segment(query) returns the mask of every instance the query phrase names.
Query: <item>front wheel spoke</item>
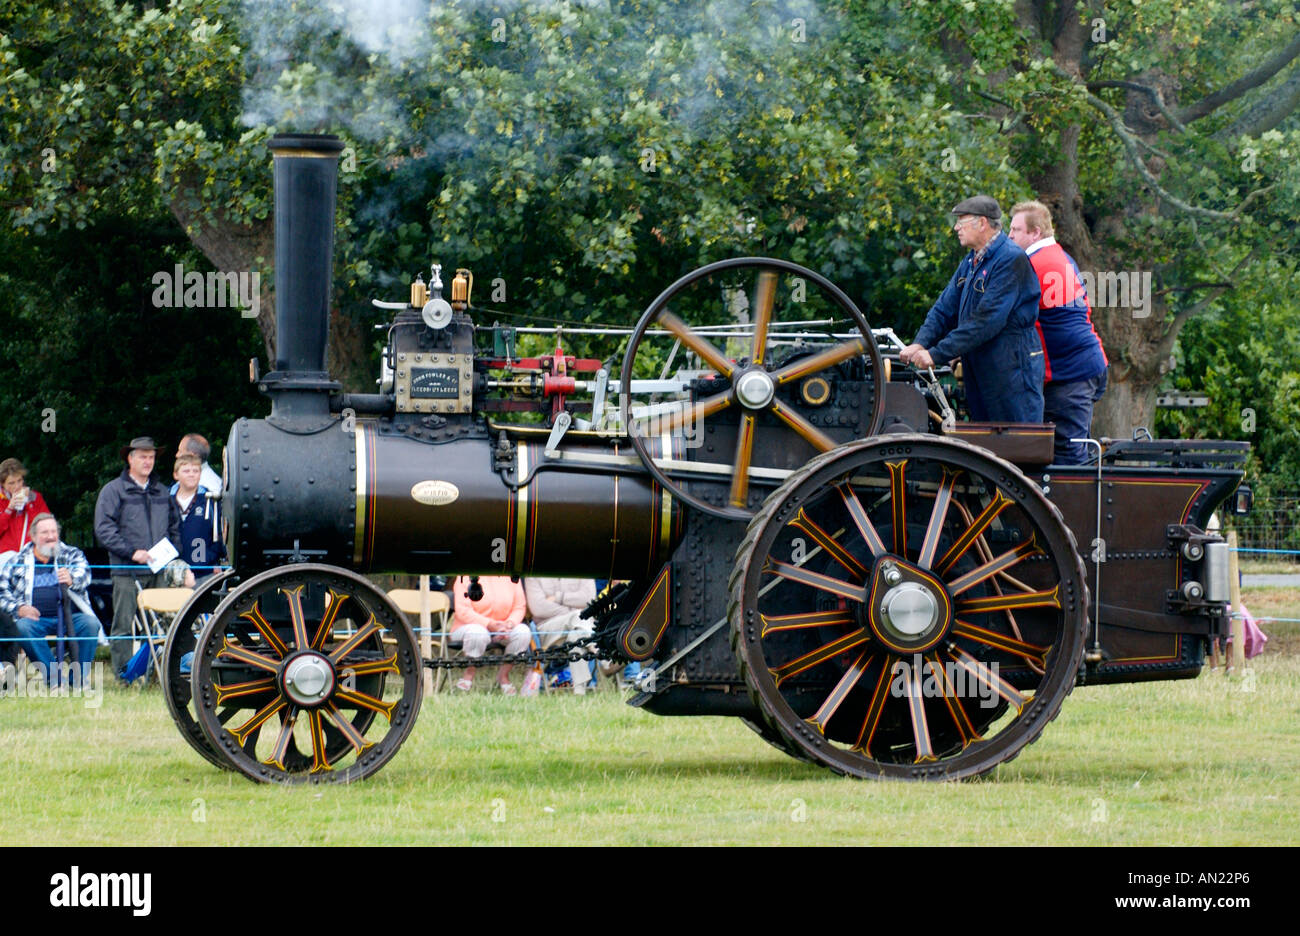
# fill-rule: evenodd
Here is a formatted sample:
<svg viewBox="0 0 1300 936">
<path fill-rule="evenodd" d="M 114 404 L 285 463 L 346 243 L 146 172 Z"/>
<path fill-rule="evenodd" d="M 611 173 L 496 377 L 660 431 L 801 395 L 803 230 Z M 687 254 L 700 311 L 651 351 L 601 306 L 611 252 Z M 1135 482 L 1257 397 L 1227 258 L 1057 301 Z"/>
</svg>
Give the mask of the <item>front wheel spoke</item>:
<svg viewBox="0 0 1300 936">
<path fill-rule="evenodd" d="M 214 683 L 213 687 L 217 704 L 221 705 L 232 699 L 246 697 L 276 690 L 276 678 L 271 676 L 249 681 L 222 685 Z"/>
<path fill-rule="evenodd" d="M 299 710 L 295 708 L 288 712 L 286 717 L 282 717 L 282 724 L 270 754 L 262 763 L 273 766 L 285 771 L 285 760 L 292 738 Z"/>
<path fill-rule="evenodd" d="M 970 720 L 952 679 L 946 668 L 942 665 L 937 653 L 931 653 L 926 659 L 941 686 L 944 701 L 960 735 L 963 750 L 973 741 L 982 740 L 982 737 Z"/>
<path fill-rule="evenodd" d="M 906 694 L 916 753 L 914 763 L 919 763 L 936 760 L 930 736 L 925 708 L 925 702 L 922 689 L 922 674 L 919 667 L 904 663 L 908 668 L 904 688 Z"/>
<path fill-rule="evenodd" d="M 1005 508 L 1015 503 L 999 489 L 994 498 L 958 538 L 933 568 L 936 573 L 942 575 L 957 562 L 985 531 Z"/>
<path fill-rule="evenodd" d="M 891 683 L 891 673 L 889 665 L 882 665 L 859 732 L 852 749 L 868 758 L 872 758 L 871 745 L 889 696 L 889 690 Z"/>
<path fill-rule="evenodd" d="M 739 425 L 733 474 L 730 490 L 729 502 L 733 507 L 743 508 L 747 505 L 749 474 L 749 469 L 753 450 L 755 419 L 752 413 L 742 413 Z"/>
<path fill-rule="evenodd" d="M 817 627 L 848 625 L 854 623 L 855 615 L 847 609 L 835 609 L 833 610 L 772 616 L 760 615 L 762 626 L 761 636 L 765 637 L 771 633 Z"/>
<path fill-rule="evenodd" d="M 891 503 L 891 520 L 893 528 L 893 552 L 902 558 L 907 556 L 906 533 L 906 487 L 905 480 L 907 459 L 897 462 L 885 462 L 889 475 Z"/>
<path fill-rule="evenodd" d="M 326 744 L 323 717 L 320 709 L 314 709 L 308 712 L 308 720 L 312 749 L 312 765 L 309 772 L 313 774 L 332 770 L 326 748 Z"/>
<path fill-rule="evenodd" d="M 252 667 L 274 673 L 278 672 L 278 666 L 277 662 L 246 648 L 229 642 L 229 638 L 223 636 L 221 646 L 213 658 L 219 660 L 223 659 L 236 661 Z"/>
<path fill-rule="evenodd" d="M 867 351 L 867 344 L 864 338 L 859 337 L 832 347 L 824 351 L 794 362 L 775 372 L 772 377 L 777 386 L 782 386 L 861 355 Z"/>
<path fill-rule="evenodd" d="M 756 307 L 754 317 L 755 328 L 751 353 L 751 361 L 756 365 L 764 364 L 767 337 L 773 309 L 777 282 L 777 277 L 774 272 L 766 270 L 759 273 L 755 296 Z"/>
<path fill-rule="evenodd" d="M 393 711 L 397 705 L 397 701 L 387 702 L 363 692 L 338 688 L 335 692 L 333 698 L 338 701 L 350 703 L 356 707 L 368 709 L 377 713 L 383 714 L 391 724 Z"/>
<path fill-rule="evenodd" d="M 921 546 L 917 563 L 924 568 L 931 567 L 936 556 L 941 534 L 952 499 L 952 492 L 959 473 L 944 465 L 942 480 L 937 491 L 929 522 Z"/>
<path fill-rule="evenodd" d="M 278 655 L 281 660 L 288 654 L 288 648 L 265 618 L 260 608 L 260 597 L 250 609 L 238 615 L 239 619 L 246 620 L 253 624 L 256 630 Z"/>
<path fill-rule="evenodd" d="M 352 635 L 329 654 L 329 660 L 337 668 L 341 660 L 380 630 L 378 623 L 373 613 L 371 613 L 367 622 Z"/>
<path fill-rule="evenodd" d="M 1039 607 L 1061 608 L 1060 585 L 1050 589 L 1017 593 L 989 595 L 985 597 L 960 599 L 955 602 L 954 609 L 956 613 L 970 614 Z"/>
<path fill-rule="evenodd" d="M 879 556 L 887 551 L 880 536 L 857 495 L 848 484 L 844 483 L 836 486 L 848 512 L 864 541 L 874 556 Z"/>
<path fill-rule="evenodd" d="M 846 671 L 834 688 L 814 714 L 806 720 L 824 735 L 826 725 L 872 663 L 874 656 L 868 655 L 868 651 L 864 649 Z"/>
<path fill-rule="evenodd" d="M 301 584 L 293 588 L 280 587 L 279 591 L 285 597 L 291 624 L 291 629 L 295 649 L 300 651 L 308 647 L 309 642 L 304 611 L 302 605 L 302 594 L 306 586 Z"/>
<path fill-rule="evenodd" d="M 349 595 L 340 593 L 331 588 L 328 592 L 328 605 L 311 643 L 311 648 L 318 651 L 322 650 L 328 638 L 332 632 L 343 602 L 348 599 Z"/>
<path fill-rule="evenodd" d="M 736 368 L 715 346 L 692 331 L 688 325 L 665 308 L 658 312 L 657 319 L 659 323 L 699 356 L 701 360 L 725 377 L 731 378 Z"/>
<path fill-rule="evenodd" d="M 1046 654 L 1053 648 L 1033 644 L 974 625 L 960 619 L 954 622 L 950 634 L 964 637 L 985 645 L 1011 653 L 1021 657 L 1040 668 L 1046 668 Z"/>
<path fill-rule="evenodd" d="M 951 660 L 979 683 L 990 689 L 1014 707 L 1018 715 L 1030 701 L 1031 697 L 1022 693 L 1000 676 L 993 667 L 971 655 L 956 644 L 949 643 L 948 648 Z"/>
<path fill-rule="evenodd" d="M 797 412 L 789 408 L 779 400 L 773 399 L 769 405 L 770 411 L 812 446 L 824 453 L 835 448 L 839 443 L 810 423 Z"/>
<path fill-rule="evenodd" d="M 861 603 L 865 600 L 865 593 L 862 586 L 786 563 L 771 561 L 764 571 L 797 583 L 802 584 Z"/>
<path fill-rule="evenodd" d="M 331 700 L 325 707 L 325 714 L 352 746 L 355 752 L 359 754 L 371 746 L 375 743 L 365 738 L 344 715 Z"/>
<path fill-rule="evenodd" d="M 1038 546 L 1036 536 L 1031 536 L 1029 540 L 960 576 L 948 583 L 950 593 L 955 596 L 1002 571 L 1017 564 L 1027 557 L 1041 552 Z"/>
<path fill-rule="evenodd" d="M 840 637 L 775 669 L 768 668 L 778 688 L 786 680 L 866 642 L 870 635 L 865 629 L 858 629 Z"/>
<path fill-rule="evenodd" d="M 244 745 L 249 736 L 271 717 L 286 707 L 288 703 L 281 694 L 269 702 L 244 723 L 235 729 L 228 729 L 240 745 Z"/>
<path fill-rule="evenodd" d="M 791 520 L 790 524 L 810 536 L 833 559 L 852 575 L 864 581 L 869 569 L 848 551 L 830 534 L 808 516 L 802 506 L 795 518 Z"/>
<path fill-rule="evenodd" d="M 341 661 L 338 665 L 338 670 L 340 674 L 345 676 L 349 674 L 356 676 L 370 675 L 382 673 L 399 674 L 396 654 L 377 660 L 371 660 L 358 663 L 351 663 L 346 660 Z"/>
</svg>

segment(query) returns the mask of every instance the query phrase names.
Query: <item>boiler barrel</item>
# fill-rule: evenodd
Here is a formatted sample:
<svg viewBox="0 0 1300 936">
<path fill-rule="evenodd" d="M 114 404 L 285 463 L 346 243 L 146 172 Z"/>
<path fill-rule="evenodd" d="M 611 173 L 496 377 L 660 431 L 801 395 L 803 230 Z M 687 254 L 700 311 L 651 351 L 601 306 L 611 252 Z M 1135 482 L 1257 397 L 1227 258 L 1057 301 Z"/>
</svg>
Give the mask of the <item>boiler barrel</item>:
<svg viewBox="0 0 1300 936">
<path fill-rule="evenodd" d="M 564 442 L 565 467 L 553 467 L 543 455 L 545 435 L 517 434 L 511 452 L 499 463 L 495 443 L 479 437 L 431 445 L 379 431 L 379 422 L 357 419 L 354 432 L 345 432 L 341 423 L 313 434 L 290 434 L 260 419 L 236 422 L 227 447 L 229 548 L 239 568 L 262 568 L 279 564 L 296 551 L 302 558 L 376 572 L 561 575 L 632 580 L 655 573 L 670 556 L 682 534 L 683 513 L 675 498 L 641 471 L 630 449 L 603 439 L 567 437 Z M 502 463 L 509 467 L 508 477 L 528 482 L 512 488 L 495 469 Z"/>
</svg>

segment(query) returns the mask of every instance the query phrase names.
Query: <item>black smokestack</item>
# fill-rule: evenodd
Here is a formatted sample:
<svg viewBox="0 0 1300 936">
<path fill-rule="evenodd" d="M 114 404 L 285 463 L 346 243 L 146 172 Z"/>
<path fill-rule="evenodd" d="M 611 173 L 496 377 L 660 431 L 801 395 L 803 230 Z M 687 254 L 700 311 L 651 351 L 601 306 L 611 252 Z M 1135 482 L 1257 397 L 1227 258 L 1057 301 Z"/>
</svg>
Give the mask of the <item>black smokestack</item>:
<svg viewBox="0 0 1300 936">
<path fill-rule="evenodd" d="M 344 143 L 336 137 L 324 135 L 283 134 L 273 137 L 269 144 L 274 157 L 276 331 L 276 369 L 286 378 L 328 379 L 325 361 L 328 334 L 338 159 Z"/>
</svg>

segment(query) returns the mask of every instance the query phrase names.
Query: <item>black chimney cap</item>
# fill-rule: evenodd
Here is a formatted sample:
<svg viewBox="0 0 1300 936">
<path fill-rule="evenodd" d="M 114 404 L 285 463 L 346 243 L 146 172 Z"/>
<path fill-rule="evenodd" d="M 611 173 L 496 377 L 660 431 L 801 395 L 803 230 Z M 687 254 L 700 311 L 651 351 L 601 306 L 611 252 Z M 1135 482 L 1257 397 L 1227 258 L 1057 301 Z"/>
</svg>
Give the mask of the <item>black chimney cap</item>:
<svg viewBox="0 0 1300 936">
<path fill-rule="evenodd" d="M 292 150 L 313 151 L 332 154 L 339 153 L 345 148 L 343 141 L 335 135 L 309 134 L 276 134 L 269 142 L 269 147 L 273 152 L 281 150 Z"/>
</svg>

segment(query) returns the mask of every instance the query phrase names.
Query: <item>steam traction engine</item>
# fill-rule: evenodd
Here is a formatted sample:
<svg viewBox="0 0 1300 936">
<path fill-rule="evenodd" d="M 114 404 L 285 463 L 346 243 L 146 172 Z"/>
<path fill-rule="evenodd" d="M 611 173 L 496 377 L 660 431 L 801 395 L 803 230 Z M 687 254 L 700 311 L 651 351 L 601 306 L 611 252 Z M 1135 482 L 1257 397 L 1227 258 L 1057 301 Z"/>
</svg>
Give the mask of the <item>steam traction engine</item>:
<svg viewBox="0 0 1300 936">
<path fill-rule="evenodd" d="M 645 660 L 649 673 L 629 703 L 662 715 L 736 715 L 788 754 L 858 777 L 963 778 L 989 770 L 1037 738 L 1075 684 L 1192 677 L 1200 672 L 1208 639 L 1226 628 L 1226 544 L 1203 531 L 1212 512 L 1236 490 L 1247 446 L 1235 442 L 1125 441 L 1104 445 L 1094 466 L 1050 466 L 1052 427 L 956 423 L 939 379 L 892 366 L 893 333 L 872 331 L 852 301 L 822 276 L 782 260 L 747 259 L 718 262 L 683 277 L 657 297 L 631 332 L 616 381 L 599 364 L 556 353 L 520 361 L 500 329 L 475 328 L 467 283 L 458 275 L 446 301 L 437 272 L 394 309 L 379 394 L 347 393 L 324 372 L 338 141 L 328 136 L 275 137 L 277 362 L 258 382 L 274 403 L 266 420 L 240 419 L 230 430 L 224 466 L 230 571 L 206 580 L 177 618 L 166 645 L 165 697 L 182 735 L 210 762 L 265 782 L 354 781 L 379 770 L 411 732 L 420 702 L 422 660 L 407 619 L 361 572 L 592 576 L 620 583 L 590 609 L 595 636 L 526 658 Z M 546 424 L 508 425 L 493 414 L 525 406 L 545 413 Z"/>
</svg>

